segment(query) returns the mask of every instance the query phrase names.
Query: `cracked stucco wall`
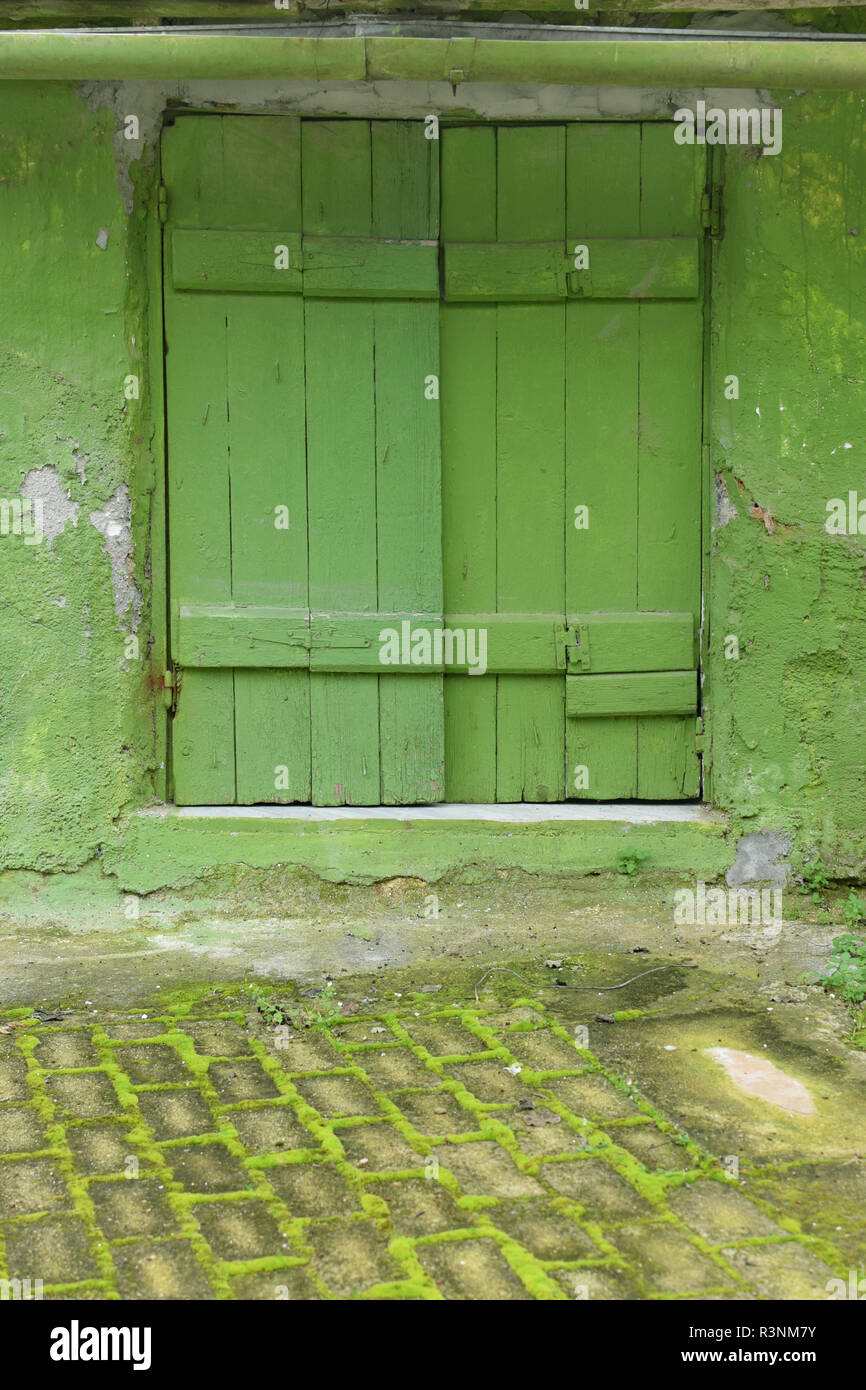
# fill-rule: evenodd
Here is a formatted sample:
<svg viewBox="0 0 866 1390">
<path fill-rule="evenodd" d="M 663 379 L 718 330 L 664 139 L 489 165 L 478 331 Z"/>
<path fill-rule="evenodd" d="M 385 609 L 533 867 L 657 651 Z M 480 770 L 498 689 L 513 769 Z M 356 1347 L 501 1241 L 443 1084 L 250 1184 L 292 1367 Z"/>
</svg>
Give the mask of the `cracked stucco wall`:
<svg viewBox="0 0 866 1390">
<path fill-rule="evenodd" d="M 148 619 L 145 573 L 148 553 L 146 504 L 153 466 L 149 451 L 150 429 L 141 400 L 126 400 L 123 382 L 128 373 L 141 372 L 143 324 L 131 322 L 143 302 L 142 238 L 139 223 L 124 213 L 117 185 L 108 114 L 91 112 L 71 85 L 0 83 L 0 276 L 4 288 L 0 326 L 0 498 L 25 499 L 42 526 L 40 543 L 11 532 L 0 537 L 0 766 L 0 865 L 70 869 L 95 855 L 122 806 L 151 795 L 156 749 L 147 696 L 146 635 L 139 632 L 140 658 L 129 659 L 129 640 Z"/>
<path fill-rule="evenodd" d="M 99 853 L 125 812 L 152 799 L 160 790 L 162 692 L 153 688 L 164 661 L 157 535 L 163 523 L 160 499 L 160 408 L 148 371 L 148 221 L 153 205 L 157 138 L 163 109 L 175 107 L 415 116 L 439 109 L 521 119 L 660 117 L 702 94 L 723 106 L 760 104 L 759 95 L 507 88 L 305 86 L 301 84 L 53 84 L 0 83 L 0 499 L 28 498 L 44 507 L 44 543 L 0 535 L 0 790 L 0 866 L 72 869 Z M 866 259 L 864 99 L 844 96 L 774 98 L 784 109 L 784 150 L 772 159 L 738 147 L 727 151 L 725 237 L 716 247 L 709 392 L 714 476 L 706 681 L 714 803 L 731 816 L 736 833 L 790 835 L 793 867 L 816 849 L 838 872 L 864 873 L 866 662 L 866 536 L 829 536 L 825 502 L 855 489 L 865 497 Z M 130 112 L 139 115 L 140 139 L 127 142 L 122 125 Z M 131 373 L 139 376 L 139 397 L 126 398 L 123 384 Z M 724 381 L 738 376 L 739 398 L 725 399 Z"/>
<path fill-rule="evenodd" d="M 785 111 L 782 154 L 756 159 L 754 151 L 736 146 L 726 151 L 725 236 L 715 249 L 711 384 L 713 464 L 717 478 L 712 549 L 713 582 L 709 672 L 715 801 L 743 819 L 746 831 L 778 825 L 793 833 L 794 858 L 816 852 L 840 870 L 863 873 L 866 842 L 866 534 L 829 535 L 827 503 L 852 491 L 866 498 L 866 103 L 861 95 L 776 98 Z M 739 397 L 726 399 L 725 379 L 738 376 Z"/>
</svg>

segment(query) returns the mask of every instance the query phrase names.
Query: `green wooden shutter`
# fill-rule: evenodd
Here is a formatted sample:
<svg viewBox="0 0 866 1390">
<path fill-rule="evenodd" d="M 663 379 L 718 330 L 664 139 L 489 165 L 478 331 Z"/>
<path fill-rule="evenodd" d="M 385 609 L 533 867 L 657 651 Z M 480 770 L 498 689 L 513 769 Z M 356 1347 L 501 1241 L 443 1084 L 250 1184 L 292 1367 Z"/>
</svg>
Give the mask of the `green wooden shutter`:
<svg viewBox="0 0 866 1390">
<path fill-rule="evenodd" d="M 577 124 L 561 127 L 445 129 L 442 136 L 443 372 L 443 489 L 446 622 L 455 608 L 467 624 L 489 625 L 494 656 L 483 679 L 445 674 L 446 794 L 449 800 L 674 799 L 698 795 L 700 768 L 695 746 L 700 568 L 702 316 L 700 298 L 702 152 L 675 146 L 669 125 Z M 527 661 L 522 667 L 503 658 L 518 645 Z M 538 639 L 532 647 L 514 635 L 532 630 Z"/>
<path fill-rule="evenodd" d="M 178 803 L 224 803 L 309 799 L 311 781 L 309 739 L 309 677 L 306 670 L 263 659 L 268 651 L 283 653 L 288 613 L 304 625 L 308 606 L 302 300 L 294 294 L 259 295 L 253 273 L 276 276 L 274 247 L 300 235 L 300 124 L 296 118 L 181 117 L 163 136 L 163 174 L 170 206 L 166 242 L 165 310 L 171 618 L 178 698 L 172 733 L 172 782 Z M 251 244 L 225 257 L 212 239 L 240 234 Z M 275 527 L 277 506 L 288 507 L 290 530 Z M 230 294 L 218 270 L 235 276 Z"/>
<path fill-rule="evenodd" d="M 702 309 L 700 300 L 702 151 L 674 145 L 668 124 L 443 128 L 440 142 L 425 140 L 423 122 L 207 116 L 180 116 L 164 140 L 171 637 L 178 695 L 172 742 L 173 795 L 179 803 L 303 802 L 345 804 L 695 797 L 700 781 L 694 734 L 699 690 Z M 383 630 L 442 640 L 444 658 L 383 666 Z M 474 668 L 459 643 L 471 630 L 487 638 L 486 672 Z"/>
<path fill-rule="evenodd" d="M 567 747 L 570 795 L 591 799 L 677 799 L 697 796 L 701 785 L 695 738 L 701 563 L 702 308 L 695 280 L 689 296 L 569 301 L 566 307 L 569 385 L 567 397 L 567 487 L 569 504 L 589 507 L 589 528 L 569 531 L 566 578 L 568 623 L 586 633 L 585 650 L 568 678 Z M 700 230 L 700 199 L 704 184 L 703 151 L 675 145 L 668 124 L 570 126 L 567 147 L 568 235 L 570 245 L 593 238 L 697 238 Z M 589 787 L 574 789 L 576 767 L 588 768 Z M 610 620 L 625 615 L 617 638 Z"/>
<path fill-rule="evenodd" d="M 402 616 L 442 621 L 439 425 L 437 401 L 425 398 L 424 379 L 439 372 L 436 246 L 414 247 L 413 257 L 426 256 L 426 267 L 418 266 L 424 298 L 306 299 L 310 561 L 310 601 L 313 618 L 312 697 L 313 800 L 318 804 L 435 802 L 443 796 L 442 677 L 438 674 L 346 674 L 328 670 L 328 653 L 339 640 L 331 621 L 339 614 L 371 615 L 370 642 L 383 629 L 398 626 Z M 436 242 L 438 216 L 436 165 L 421 122 L 305 122 L 303 128 L 304 236 Z"/>
<path fill-rule="evenodd" d="M 166 132 L 163 156 L 168 199 L 166 318 L 172 644 L 178 690 L 173 736 L 173 788 L 178 803 L 306 801 L 322 804 L 436 801 L 443 795 L 442 676 L 435 670 L 381 665 L 379 633 L 402 624 L 442 626 L 439 428 L 437 400 L 425 394 L 425 380 L 438 376 L 438 170 L 421 122 L 303 122 L 290 118 L 189 116 Z M 289 529 L 275 525 L 277 508 L 287 508 Z"/>
</svg>

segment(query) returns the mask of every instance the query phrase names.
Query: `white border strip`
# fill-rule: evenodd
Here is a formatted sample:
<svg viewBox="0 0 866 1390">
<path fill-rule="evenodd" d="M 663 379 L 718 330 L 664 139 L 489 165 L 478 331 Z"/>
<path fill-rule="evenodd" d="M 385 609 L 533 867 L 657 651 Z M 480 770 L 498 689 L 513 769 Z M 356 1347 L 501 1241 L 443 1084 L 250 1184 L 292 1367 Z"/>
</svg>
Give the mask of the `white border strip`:
<svg viewBox="0 0 866 1390">
<path fill-rule="evenodd" d="M 507 824 L 534 824 L 580 822 L 615 822 L 634 825 L 689 823 L 727 824 L 725 817 L 702 805 L 666 803 L 593 803 L 545 804 L 448 804 L 425 806 L 361 806 L 317 807 L 305 805 L 159 807 L 139 809 L 138 816 L 201 820 L 221 820 L 271 822 L 293 821 L 310 823 L 343 821 L 440 822 L 487 822 Z"/>
</svg>

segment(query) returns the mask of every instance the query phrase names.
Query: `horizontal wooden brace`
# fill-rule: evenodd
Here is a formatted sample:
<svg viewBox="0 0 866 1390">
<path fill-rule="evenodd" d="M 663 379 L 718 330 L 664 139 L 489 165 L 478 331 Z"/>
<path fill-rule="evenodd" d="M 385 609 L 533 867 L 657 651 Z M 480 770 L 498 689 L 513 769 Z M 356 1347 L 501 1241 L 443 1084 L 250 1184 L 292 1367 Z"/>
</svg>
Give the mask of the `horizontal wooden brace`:
<svg viewBox="0 0 866 1390">
<path fill-rule="evenodd" d="M 566 649 L 569 672 L 583 671 L 596 673 L 674 671 L 696 666 L 695 622 L 692 613 L 603 612 L 568 615 L 569 640 Z"/>
<path fill-rule="evenodd" d="M 302 281 L 305 296 L 360 298 L 368 297 L 387 298 L 435 299 L 439 297 L 438 243 L 431 241 L 304 237 Z"/>
<path fill-rule="evenodd" d="M 173 628 L 173 660 L 181 667 L 233 667 L 308 668 L 319 671 L 391 674 L 421 674 L 426 671 L 456 674 L 552 674 L 566 672 L 566 624 L 552 615 L 473 614 L 408 616 L 402 613 L 347 613 L 325 614 L 273 607 L 229 605 L 191 606 L 180 606 Z"/>
<path fill-rule="evenodd" d="M 240 293 L 283 293 L 344 298 L 436 299 L 439 294 L 438 248 L 435 242 L 356 238 L 303 237 L 297 232 L 175 228 L 170 232 L 172 285 L 177 290 Z"/>
<path fill-rule="evenodd" d="M 173 659 L 180 666 L 243 667 L 302 667 L 338 671 L 371 670 L 410 673 L 422 669 L 466 673 L 472 670 L 508 674 L 607 673 L 680 672 L 696 665 L 694 618 L 691 613 L 589 613 L 569 615 L 567 623 L 555 614 L 460 614 L 411 616 L 401 613 L 311 613 L 307 610 L 265 606 L 219 605 L 181 606 L 174 625 Z"/>
<path fill-rule="evenodd" d="M 309 666 L 310 628 L 308 610 L 262 606 L 206 605 L 182 606 L 172 627 L 172 659 L 180 667 L 254 667 L 295 668 Z"/>
<path fill-rule="evenodd" d="M 209 292 L 286 293 L 301 293 L 301 237 L 299 233 L 257 231 L 238 229 L 195 229 L 173 228 L 170 234 L 172 284 L 175 290 L 197 290 Z"/>
<path fill-rule="evenodd" d="M 694 715 L 697 710 L 697 672 L 693 670 L 575 676 L 567 676 L 566 681 L 566 715 L 573 718 L 680 715 Z"/>
<path fill-rule="evenodd" d="M 696 297 L 699 289 L 699 240 L 695 237 L 615 239 L 590 238 L 563 243 L 446 243 L 444 247 L 444 299 L 452 301 L 555 301 L 567 298 L 642 299 L 679 299 Z"/>
<path fill-rule="evenodd" d="M 448 301 L 556 301 L 566 298 L 568 262 L 563 243 L 501 243 L 447 243 L 443 246 L 444 266 L 444 298 Z"/>
</svg>

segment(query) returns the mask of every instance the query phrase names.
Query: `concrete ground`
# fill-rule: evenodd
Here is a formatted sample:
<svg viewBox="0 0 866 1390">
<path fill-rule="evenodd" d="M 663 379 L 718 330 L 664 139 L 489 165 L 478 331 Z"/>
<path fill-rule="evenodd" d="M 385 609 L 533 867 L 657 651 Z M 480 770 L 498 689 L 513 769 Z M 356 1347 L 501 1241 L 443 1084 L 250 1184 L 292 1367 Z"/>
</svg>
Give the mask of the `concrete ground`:
<svg viewBox="0 0 866 1390">
<path fill-rule="evenodd" d="M 12 875 L 0 880 L 0 1280 L 0 1293 L 21 1293 L 13 1281 L 40 1280 L 43 1298 L 302 1299 L 829 1299 L 866 1282 L 866 1054 L 852 1046 L 846 1007 L 803 978 L 825 965 L 836 926 L 786 920 L 783 926 L 677 927 L 672 916 L 673 886 L 594 878 L 546 883 L 505 877 L 429 885 L 408 879 L 349 889 L 279 874 L 137 899 L 119 898 L 95 870 L 65 882 Z"/>
</svg>

